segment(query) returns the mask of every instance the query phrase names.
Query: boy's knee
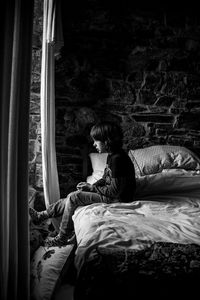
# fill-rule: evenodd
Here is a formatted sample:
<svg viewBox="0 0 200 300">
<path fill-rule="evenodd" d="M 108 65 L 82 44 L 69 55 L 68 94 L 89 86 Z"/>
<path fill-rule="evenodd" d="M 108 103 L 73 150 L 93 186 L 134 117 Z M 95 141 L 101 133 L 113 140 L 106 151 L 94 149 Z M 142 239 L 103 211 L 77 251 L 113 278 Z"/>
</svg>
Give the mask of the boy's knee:
<svg viewBox="0 0 200 300">
<path fill-rule="evenodd" d="M 71 192 L 68 196 L 69 200 L 73 202 L 77 202 L 76 201 L 78 198 L 78 193 L 79 195 L 80 191 L 73 191 L 75 192 Z"/>
</svg>

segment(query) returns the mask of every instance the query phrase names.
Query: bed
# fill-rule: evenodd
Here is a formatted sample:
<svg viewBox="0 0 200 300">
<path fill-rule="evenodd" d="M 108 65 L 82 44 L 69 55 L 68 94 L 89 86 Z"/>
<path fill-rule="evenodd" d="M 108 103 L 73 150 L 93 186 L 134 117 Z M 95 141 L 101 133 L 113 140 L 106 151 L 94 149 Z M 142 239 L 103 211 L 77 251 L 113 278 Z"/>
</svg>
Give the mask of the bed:
<svg viewBox="0 0 200 300">
<path fill-rule="evenodd" d="M 130 150 L 129 155 L 135 167 L 137 184 L 136 197 L 132 203 L 96 204 L 78 208 L 73 217 L 78 246 L 76 250 L 75 261 L 77 272 L 77 279 L 74 296 L 75 299 L 138 299 L 172 297 L 191 296 L 197 292 L 199 288 L 197 281 L 200 277 L 200 161 L 197 155 L 184 147 L 166 145 L 166 146 L 157 145 L 142 149 Z M 93 172 L 86 180 L 91 183 L 101 177 L 106 159 L 106 154 L 94 154 L 90 154 Z"/>
<path fill-rule="evenodd" d="M 137 188 L 135 197 L 132 203 L 94 204 L 78 208 L 75 212 L 73 218 L 77 242 L 74 248 L 62 250 L 66 253 L 62 260 L 59 270 L 65 269 L 65 276 L 71 277 L 65 267 L 70 253 L 74 253 L 71 263 L 76 271 L 73 299 L 77 300 L 120 299 L 141 299 L 171 297 L 181 298 L 187 294 L 189 298 L 196 293 L 199 288 L 197 280 L 200 276 L 200 159 L 195 153 L 184 147 L 165 145 L 158 145 L 135 150 L 129 150 L 129 155 L 134 165 L 136 173 Z M 89 153 L 93 173 L 87 177 L 87 181 L 92 183 L 101 178 L 106 162 L 107 154 Z M 55 284 L 47 298 L 34 297 L 34 299 L 52 299 L 55 289 Z M 39 254 L 37 250 L 33 260 L 35 262 Z M 37 270 L 36 263 L 32 270 Z"/>
</svg>

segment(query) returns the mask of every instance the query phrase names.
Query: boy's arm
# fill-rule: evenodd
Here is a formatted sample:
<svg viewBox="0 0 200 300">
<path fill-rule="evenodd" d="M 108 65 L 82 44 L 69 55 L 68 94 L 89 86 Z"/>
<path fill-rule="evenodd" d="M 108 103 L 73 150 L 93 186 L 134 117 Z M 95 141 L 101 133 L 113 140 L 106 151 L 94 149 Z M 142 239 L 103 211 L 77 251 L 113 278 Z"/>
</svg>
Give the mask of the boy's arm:
<svg viewBox="0 0 200 300">
<path fill-rule="evenodd" d="M 127 187 L 127 179 L 129 182 L 130 178 L 127 176 L 126 172 L 121 172 L 121 166 L 123 163 L 123 162 L 120 157 L 117 156 L 112 162 L 112 170 L 111 174 L 109 171 L 106 175 L 110 177 L 110 184 L 106 184 L 106 181 L 104 185 L 93 185 L 92 189 L 93 187 L 94 192 L 96 192 L 106 197 L 113 198 L 120 198 L 120 195 L 123 194 L 123 193 Z"/>
<path fill-rule="evenodd" d="M 104 172 L 102 178 L 96 181 L 93 185 L 94 186 L 104 186 L 106 183 L 106 169 L 104 169 Z"/>
<path fill-rule="evenodd" d="M 126 184 L 126 180 L 128 180 L 124 177 L 120 177 L 118 178 L 112 178 L 111 180 L 111 184 L 109 185 L 101 185 L 103 186 L 93 184 L 92 187 L 92 191 L 100 194 L 106 197 L 113 198 L 119 197 L 119 196 L 124 189 L 124 188 Z"/>
<path fill-rule="evenodd" d="M 105 184 L 106 183 L 104 178 L 103 177 L 97 181 L 92 185 L 94 186 L 104 186 Z"/>
</svg>

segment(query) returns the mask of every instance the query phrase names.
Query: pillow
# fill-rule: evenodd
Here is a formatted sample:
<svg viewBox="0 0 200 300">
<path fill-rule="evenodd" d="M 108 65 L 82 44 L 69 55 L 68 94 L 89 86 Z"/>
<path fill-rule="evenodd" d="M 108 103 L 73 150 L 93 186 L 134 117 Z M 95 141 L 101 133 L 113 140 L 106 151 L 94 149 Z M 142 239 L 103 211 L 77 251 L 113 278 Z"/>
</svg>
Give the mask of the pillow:
<svg viewBox="0 0 200 300">
<path fill-rule="evenodd" d="M 136 178 L 136 195 L 135 193 L 136 200 L 146 199 L 151 200 L 150 196 L 155 196 L 155 195 L 159 196 L 159 201 L 164 198 L 160 196 L 166 195 L 167 198 L 169 194 L 173 194 L 172 199 L 173 199 L 175 194 L 183 195 L 187 198 L 187 192 L 190 196 L 200 192 L 200 171 L 187 171 L 183 169 L 170 169 L 168 170 L 164 170 L 159 173 L 142 176 Z M 153 202 L 155 199 L 153 197 Z"/>
<path fill-rule="evenodd" d="M 67 259 L 69 263 L 70 258 L 70 254 L 74 248 L 74 244 L 70 244 L 62 247 L 51 247 L 47 248 L 40 246 L 36 251 L 32 259 L 31 264 L 31 299 L 43 300 L 47 300 L 52 299 L 53 293 L 62 271 L 65 266 Z"/>
<path fill-rule="evenodd" d="M 87 182 L 91 184 L 92 184 L 98 180 L 101 179 L 104 173 L 104 170 L 106 166 L 107 159 L 108 153 L 90 153 L 89 156 L 91 163 L 92 169 L 92 173 L 91 175 L 87 177 Z"/>
<path fill-rule="evenodd" d="M 157 173 L 161 172 L 165 169 L 175 169 L 196 170 L 200 170 L 200 159 L 191 151 L 185 147 L 169 145 L 154 145 L 156 146 L 145 147 L 147 148 L 133 150 L 129 150 L 129 155 L 134 165 L 135 169 L 136 177 L 148 175 Z"/>
<path fill-rule="evenodd" d="M 29 226 L 30 242 L 30 258 L 32 258 L 35 252 L 40 246 L 43 241 L 47 236 L 49 233 L 49 228 L 48 230 L 49 224 L 48 220 L 43 222 L 39 225 L 35 225 L 30 218 L 29 222 Z"/>
</svg>

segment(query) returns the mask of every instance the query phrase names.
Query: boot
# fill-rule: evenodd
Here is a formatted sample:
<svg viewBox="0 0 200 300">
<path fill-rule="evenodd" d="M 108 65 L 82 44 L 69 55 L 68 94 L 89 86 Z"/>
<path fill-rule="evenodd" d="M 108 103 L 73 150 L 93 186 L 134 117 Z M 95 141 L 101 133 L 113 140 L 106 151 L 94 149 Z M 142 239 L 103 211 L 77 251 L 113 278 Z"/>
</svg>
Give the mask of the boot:
<svg viewBox="0 0 200 300">
<path fill-rule="evenodd" d="M 48 237 L 44 242 L 44 246 L 49 248 L 50 247 L 61 247 L 66 245 L 75 243 L 75 241 L 76 237 L 74 232 L 73 232 L 69 235 L 59 234 L 55 237 L 51 238 L 52 237 Z"/>
<path fill-rule="evenodd" d="M 32 220 L 35 225 L 39 225 L 40 224 L 45 220 L 47 220 L 49 217 L 47 211 L 44 211 L 38 212 L 34 209 L 31 207 L 29 207 L 29 215 L 30 215 Z"/>
</svg>

